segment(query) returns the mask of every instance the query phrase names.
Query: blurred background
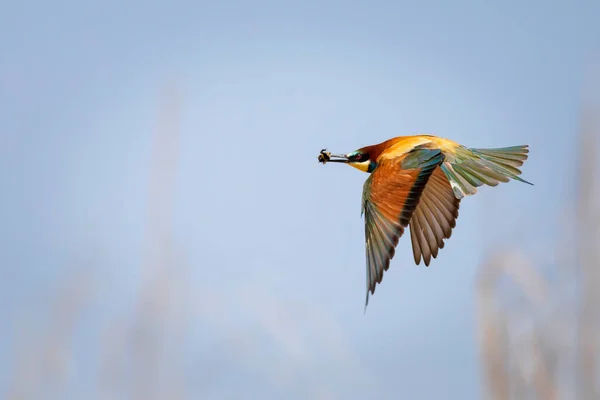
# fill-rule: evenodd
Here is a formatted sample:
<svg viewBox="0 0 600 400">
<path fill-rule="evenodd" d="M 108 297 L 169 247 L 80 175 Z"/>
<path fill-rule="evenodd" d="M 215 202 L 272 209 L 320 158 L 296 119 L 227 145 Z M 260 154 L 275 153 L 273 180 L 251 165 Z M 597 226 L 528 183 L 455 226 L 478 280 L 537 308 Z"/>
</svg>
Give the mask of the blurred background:
<svg viewBox="0 0 600 400">
<path fill-rule="evenodd" d="M 413 2 L 271 2 L 267 1 L 79 2 L 5 1 L 0 14 L 0 307 L 0 398 L 5 399 L 399 399 L 600 399 L 600 248 L 600 189 L 596 158 L 600 125 L 600 5 L 597 1 Z M 534 187 L 515 182 L 480 189 L 477 195 L 463 200 L 454 235 L 429 268 L 414 265 L 409 235 L 401 239 L 391 267 L 363 313 L 365 288 L 364 230 L 359 203 L 366 174 L 344 166 L 317 164 L 319 149 L 346 152 L 396 136 L 429 132 L 474 147 L 531 146 L 522 174 Z"/>
</svg>

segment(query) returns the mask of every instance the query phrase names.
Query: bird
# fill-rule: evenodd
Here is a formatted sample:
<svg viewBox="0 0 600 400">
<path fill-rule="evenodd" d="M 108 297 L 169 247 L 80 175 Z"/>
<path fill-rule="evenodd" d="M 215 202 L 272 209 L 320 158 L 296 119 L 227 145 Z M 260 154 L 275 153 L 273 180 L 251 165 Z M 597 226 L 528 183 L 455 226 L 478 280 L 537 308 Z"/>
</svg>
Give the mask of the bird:
<svg viewBox="0 0 600 400">
<path fill-rule="evenodd" d="M 520 177 L 520 168 L 528 157 L 529 145 L 494 148 L 470 148 L 449 139 L 427 134 L 407 136 L 398 136 L 376 144 L 360 148 L 347 154 L 333 154 L 324 149 L 319 153 L 318 162 L 325 164 L 329 162 L 344 163 L 370 175 L 363 184 L 361 215 L 364 219 L 366 267 L 366 290 L 365 311 L 369 301 L 369 294 L 374 295 L 377 284 L 381 284 L 384 272 L 388 270 L 397 246 L 407 227 L 410 231 L 414 263 L 419 266 L 422 260 L 426 268 L 436 258 L 455 228 L 461 200 L 476 193 L 478 188 L 484 185 L 495 187 L 501 182 L 514 180 L 533 185 Z"/>
</svg>

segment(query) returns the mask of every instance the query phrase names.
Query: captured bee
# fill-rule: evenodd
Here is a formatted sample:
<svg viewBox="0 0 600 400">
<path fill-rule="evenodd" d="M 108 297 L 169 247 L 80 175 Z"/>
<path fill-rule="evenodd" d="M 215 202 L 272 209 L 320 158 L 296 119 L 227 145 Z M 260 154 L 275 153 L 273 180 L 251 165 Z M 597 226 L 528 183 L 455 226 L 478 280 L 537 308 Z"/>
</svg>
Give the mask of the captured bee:
<svg viewBox="0 0 600 400">
<path fill-rule="evenodd" d="M 319 155 L 318 156 L 318 162 L 325 164 L 329 161 L 331 156 L 331 152 L 329 152 L 325 149 L 322 149 Z"/>
</svg>

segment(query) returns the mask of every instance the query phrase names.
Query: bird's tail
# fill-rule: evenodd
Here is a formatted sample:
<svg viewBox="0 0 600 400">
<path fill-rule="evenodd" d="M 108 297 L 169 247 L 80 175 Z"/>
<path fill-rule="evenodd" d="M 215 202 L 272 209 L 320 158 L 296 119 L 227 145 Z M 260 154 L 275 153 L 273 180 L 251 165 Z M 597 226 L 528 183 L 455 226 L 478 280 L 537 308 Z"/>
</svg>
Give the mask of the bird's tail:
<svg viewBox="0 0 600 400">
<path fill-rule="evenodd" d="M 532 185 L 533 184 L 519 177 L 521 173 L 520 168 L 527 158 L 529 151 L 527 145 L 488 149 L 480 149 L 461 147 L 457 148 L 450 157 L 447 157 L 441 168 L 451 183 L 455 195 L 458 199 L 477 193 L 477 187 L 484 185 L 495 186 L 500 182 L 507 182 L 512 179 Z"/>
</svg>

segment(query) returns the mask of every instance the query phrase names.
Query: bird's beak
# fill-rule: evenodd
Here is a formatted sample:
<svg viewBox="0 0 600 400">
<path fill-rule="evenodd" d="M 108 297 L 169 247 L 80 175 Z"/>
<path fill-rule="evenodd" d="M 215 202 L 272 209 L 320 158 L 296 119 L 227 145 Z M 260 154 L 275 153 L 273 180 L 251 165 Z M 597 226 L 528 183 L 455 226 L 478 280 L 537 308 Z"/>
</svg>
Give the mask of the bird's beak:
<svg viewBox="0 0 600 400">
<path fill-rule="evenodd" d="M 332 154 L 324 149 L 320 152 L 320 153 L 318 157 L 318 161 L 324 164 L 328 162 L 333 162 L 348 163 L 349 161 L 348 157 L 346 155 L 340 154 Z"/>
<path fill-rule="evenodd" d="M 343 154 L 331 154 L 329 157 L 329 158 L 328 162 L 338 162 L 345 163 L 349 162 L 349 160 L 347 156 Z"/>
</svg>

